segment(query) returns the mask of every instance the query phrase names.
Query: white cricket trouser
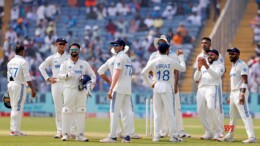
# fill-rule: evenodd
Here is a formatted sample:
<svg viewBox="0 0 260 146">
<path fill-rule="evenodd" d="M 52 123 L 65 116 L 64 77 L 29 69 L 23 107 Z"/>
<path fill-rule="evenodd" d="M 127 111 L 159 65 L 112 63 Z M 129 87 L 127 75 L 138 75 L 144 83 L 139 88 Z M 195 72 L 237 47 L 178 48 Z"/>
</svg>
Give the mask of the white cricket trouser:
<svg viewBox="0 0 260 146">
<path fill-rule="evenodd" d="M 213 129 L 215 127 L 217 127 L 218 118 L 217 113 L 216 107 L 217 101 L 217 86 L 203 86 L 199 88 L 197 92 L 197 108 L 199 116 L 206 133 L 213 135 L 215 133 Z"/>
<path fill-rule="evenodd" d="M 24 105 L 26 98 L 27 87 L 23 84 L 17 83 L 13 81 L 9 82 L 7 86 L 8 86 L 8 90 L 11 102 L 11 114 L 10 116 L 11 120 L 10 125 L 10 130 L 15 132 L 19 132 L 20 131 L 21 121 L 22 118 Z"/>
<path fill-rule="evenodd" d="M 131 128 L 130 129 L 130 133 L 131 135 L 135 134 L 134 117 L 135 118 L 133 107 L 132 98 L 131 99 L 131 108 L 129 110 L 129 115 L 131 119 L 131 122 L 129 123 Z M 119 119 L 118 124 L 116 131 L 117 136 L 118 135 L 122 133 L 122 130 L 120 125 L 120 121 Z M 121 119 L 125 119 L 127 118 L 122 118 L 123 114 L 122 116 L 122 111 L 121 113 Z M 123 123 L 126 121 L 122 121 Z"/>
<path fill-rule="evenodd" d="M 218 118 L 217 127 L 215 127 L 215 130 L 214 128 L 215 132 L 225 133 L 224 132 L 224 118 L 223 103 L 222 88 L 222 82 L 217 88 L 217 116 Z"/>
<path fill-rule="evenodd" d="M 80 91 L 76 88 L 65 88 L 64 91 L 64 104 L 62 110 L 62 134 L 65 135 L 69 135 L 70 133 L 70 129 L 72 120 L 70 119 L 75 118 L 77 130 L 76 129 L 76 134 L 77 136 L 84 135 L 85 123 L 86 102 L 86 98 L 87 94 L 86 95 L 86 90 Z"/>
<path fill-rule="evenodd" d="M 64 82 L 57 82 L 54 84 L 52 84 L 51 89 L 53 99 L 54 103 L 55 111 L 55 117 L 56 115 L 55 119 L 57 131 L 57 133 L 60 133 L 61 135 L 62 127 L 62 115 L 63 99 L 64 101 L 63 94 L 64 86 Z"/>
<path fill-rule="evenodd" d="M 129 114 L 130 113 L 129 110 L 131 107 L 131 97 L 130 95 L 122 94 L 115 92 L 113 92 L 113 97 L 111 102 L 110 103 L 110 130 L 109 137 L 112 138 L 116 137 L 116 131 L 118 126 L 120 126 L 118 124 L 120 112 L 121 111 L 124 133 L 124 136 L 130 136 L 131 134 L 131 122 L 132 122 L 131 118 Z"/>
<path fill-rule="evenodd" d="M 176 121 L 175 116 L 175 109 L 174 103 L 175 99 L 173 91 L 169 90 L 171 91 L 167 91 L 164 93 L 160 93 L 154 92 L 153 104 L 154 114 L 154 137 L 160 137 L 161 121 L 163 112 L 164 113 L 166 113 L 166 122 L 168 123 L 169 135 L 172 136 L 177 136 L 176 130 L 175 125 L 176 127 L 176 123 L 171 121 Z"/>
<path fill-rule="evenodd" d="M 251 117 L 248 106 L 248 98 L 249 94 L 247 89 L 245 95 L 245 100 L 244 105 L 239 104 L 240 92 L 239 90 L 234 90 L 236 91 L 231 91 L 230 98 L 230 125 L 233 125 L 235 130 L 235 128 L 238 112 L 240 115 L 240 116 L 242 119 L 245 126 L 246 131 L 248 136 L 248 138 L 253 137 L 255 137 L 253 126 L 252 118 Z"/>
<path fill-rule="evenodd" d="M 176 126 L 175 126 L 177 133 L 182 131 L 184 130 L 183 125 L 183 121 L 181 109 L 180 99 L 179 94 L 179 90 L 175 95 L 175 112 Z M 168 125 L 166 117 L 166 112 L 165 110 L 162 114 L 162 126 L 160 132 L 161 135 L 166 135 L 168 132 Z M 172 122 L 174 122 L 173 120 Z"/>
</svg>

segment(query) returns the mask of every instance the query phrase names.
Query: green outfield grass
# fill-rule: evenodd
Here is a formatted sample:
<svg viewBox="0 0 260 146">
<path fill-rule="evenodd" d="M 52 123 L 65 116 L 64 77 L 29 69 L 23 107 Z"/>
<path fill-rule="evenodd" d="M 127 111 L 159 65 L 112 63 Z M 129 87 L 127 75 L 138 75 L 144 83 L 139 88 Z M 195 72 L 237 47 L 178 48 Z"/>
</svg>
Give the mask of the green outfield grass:
<svg viewBox="0 0 260 146">
<path fill-rule="evenodd" d="M 117 143 L 113 144 L 107 144 L 99 143 L 99 140 L 106 137 L 109 132 L 109 119 L 97 119 L 91 118 L 86 120 L 86 124 L 85 135 L 89 138 L 90 142 L 78 142 L 74 140 L 71 140 L 67 142 L 63 142 L 59 139 L 54 139 L 55 129 L 54 118 L 47 118 L 31 117 L 23 118 L 22 125 L 22 130 L 29 135 L 24 137 L 19 137 L 9 136 L 9 126 L 10 118 L 6 118 L 0 117 L 0 146 L 45 146 L 49 145 L 56 146 L 72 146 L 89 145 L 93 146 L 98 145 L 122 145 L 120 138 Z M 235 138 L 236 141 L 233 143 L 229 143 L 210 141 L 203 141 L 198 139 L 203 133 L 202 127 L 199 120 L 196 118 L 184 118 L 184 124 L 185 130 L 189 132 L 192 136 L 192 138 L 184 139 L 185 141 L 181 143 L 174 143 L 168 142 L 169 138 L 160 139 L 160 142 L 156 143 L 152 142 L 150 137 L 145 136 L 145 119 L 136 119 L 135 122 L 136 133 L 140 134 L 144 137 L 139 140 L 132 140 L 130 144 L 125 145 L 134 145 L 138 146 L 145 145 L 151 145 L 155 146 L 160 145 L 171 145 L 196 146 L 209 146 L 227 145 L 231 146 L 236 145 L 245 145 L 240 142 L 247 138 L 245 130 L 241 120 L 238 120 L 238 125 L 236 129 Z M 258 139 L 260 136 L 260 119 L 254 120 L 255 132 Z M 225 119 L 225 123 L 228 123 L 228 119 Z M 258 142 L 252 145 L 260 145 Z"/>
</svg>

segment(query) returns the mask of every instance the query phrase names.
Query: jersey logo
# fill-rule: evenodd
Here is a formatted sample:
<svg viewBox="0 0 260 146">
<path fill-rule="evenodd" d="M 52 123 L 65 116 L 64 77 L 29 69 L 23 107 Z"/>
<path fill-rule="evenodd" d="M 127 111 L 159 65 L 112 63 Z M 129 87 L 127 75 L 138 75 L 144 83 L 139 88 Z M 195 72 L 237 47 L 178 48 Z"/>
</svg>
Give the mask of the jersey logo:
<svg viewBox="0 0 260 146">
<path fill-rule="evenodd" d="M 83 67 L 81 64 L 80 66 L 81 70 Z"/>
<path fill-rule="evenodd" d="M 69 68 L 72 68 L 72 66 L 69 66 Z"/>
<path fill-rule="evenodd" d="M 120 63 L 117 63 L 117 66 L 120 66 Z"/>
<path fill-rule="evenodd" d="M 80 70 L 76 70 L 75 73 L 78 74 L 82 74 L 82 71 Z"/>
<path fill-rule="evenodd" d="M 221 69 L 221 73 L 222 72 L 225 70 Z"/>
<path fill-rule="evenodd" d="M 243 68 L 243 71 L 246 72 L 248 70 L 245 68 Z"/>
<path fill-rule="evenodd" d="M 55 68 L 60 68 L 60 65 L 55 65 Z"/>
<path fill-rule="evenodd" d="M 235 77 L 236 75 L 236 73 L 231 73 L 230 75 L 231 77 Z"/>
</svg>

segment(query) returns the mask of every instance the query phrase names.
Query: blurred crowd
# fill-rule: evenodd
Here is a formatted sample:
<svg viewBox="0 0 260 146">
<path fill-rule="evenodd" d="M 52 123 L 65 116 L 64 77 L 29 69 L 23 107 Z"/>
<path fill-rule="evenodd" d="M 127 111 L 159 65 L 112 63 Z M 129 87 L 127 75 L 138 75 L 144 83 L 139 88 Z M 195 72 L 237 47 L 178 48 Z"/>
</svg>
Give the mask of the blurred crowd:
<svg viewBox="0 0 260 146">
<path fill-rule="evenodd" d="M 48 56 L 56 52 L 55 43 L 56 38 L 61 36 L 66 38 L 69 43 L 76 41 L 81 44 L 82 53 L 81 57 L 88 61 L 95 71 L 111 56 L 109 42 L 118 38 L 124 39 L 126 43 L 130 48 L 128 52 L 133 64 L 133 86 L 135 90 L 143 90 L 144 86 L 140 74 L 141 70 L 147 62 L 149 57 L 152 52 L 157 51 L 153 44 L 154 37 L 159 37 L 163 32 L 172 44 L 176 45 L 189 44 L 193 44 L 196 36 L 191 36 L 185 25 L 194 25 L 199 27 L 203 25 L 204 20 L 208 19 L 210 0 L 197 0 L 193 1 L 185 0 L 113 0 L 109 1 L 103 0 L 37 0 L 14 0 L 13 6 L 11 12 L 9 27 L 3 39 L 3 45 L 4 55 L 0 61 L 1 65 L 0 68 L 1 72 L 0 91 L 6 90 L 6 64 L 14 55 L 14 46 L 18 44 L 23 44 L 26 48 L 27 56 L 26 58 L 30 64 L 31 75 L 33 76 L 33 81 L 38 91 L 43 92 L 49 91 L 50 86 L 47 86 L 40 74 L 38 68 L 39 64 Z M 63 17 L 62 10 L 65 6 L 70 11 L 83 8 L 85 13 L 80 13 L 77 15 L 83 15 L 87 21 L 91 21 L 104 22 L 104 25 L 97 24 L 93 25 L 85 24 L 80 33 L 84 33 L 82 37 L 77 36 L 73 30 L 79 26 L 81 22 L 78 16 L 70 15 Z M 184 16 L 177 28 L 167 27 L 166 22 L 170 23 L 178 16 Z M 104 83 L 98 77 L 97 84 L 94 90 L 103 90 L 109 88 L 108 85 Z M 67 33 L 64 37 L 57 32 L 61 28 L 56 26 L 59 23 L 63 24 L 62 28 L 66 28 Z M 140 11 L 150 11 L 147 17 L 143 16 Z M 167 31 L 161 31 L 167 29 Z"/>
</svg>

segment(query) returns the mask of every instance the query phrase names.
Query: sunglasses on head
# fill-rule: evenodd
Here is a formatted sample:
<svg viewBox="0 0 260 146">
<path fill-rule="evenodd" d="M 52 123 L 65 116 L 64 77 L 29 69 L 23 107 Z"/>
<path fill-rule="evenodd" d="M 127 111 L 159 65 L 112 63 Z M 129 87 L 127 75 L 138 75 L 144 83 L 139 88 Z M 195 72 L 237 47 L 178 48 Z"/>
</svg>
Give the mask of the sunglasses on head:
<svg viewBox="0 0 260 146">
<path fill-rule="evenodd" d="M 60 43 L 57 45 L 61 46 L 65 46 L 67 44 L 63 43 Z"/>
<path fill-rule="evenodd" d="M 112 44 L 112 46 L 117 47 L 121 45 L 118 44 Z"/>
<path fill-rule="evenodd" d="M 73 52 L 78 52 L 79 49 L 77 48 L 71 48 L 70 51 Z"/>
</svg>

